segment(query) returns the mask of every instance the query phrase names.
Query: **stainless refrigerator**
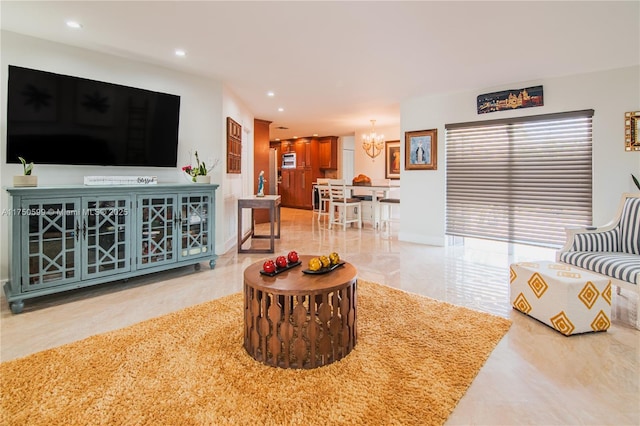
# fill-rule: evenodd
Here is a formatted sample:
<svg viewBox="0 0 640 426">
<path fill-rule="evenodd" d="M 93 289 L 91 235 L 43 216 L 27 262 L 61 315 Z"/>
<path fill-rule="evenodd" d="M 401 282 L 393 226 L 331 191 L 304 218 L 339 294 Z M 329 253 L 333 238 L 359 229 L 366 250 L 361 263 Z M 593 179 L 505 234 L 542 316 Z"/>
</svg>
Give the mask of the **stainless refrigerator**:
<svg viewBox="0 0 640 426">
<path fill-rule="evenodd" d="M 278 151 L 272 147 L 269 151 L 269 169 L 267 177 L 268 194 L 273 195 L 278 195 L 278 166 L 279 164 Z"/>
</svg>

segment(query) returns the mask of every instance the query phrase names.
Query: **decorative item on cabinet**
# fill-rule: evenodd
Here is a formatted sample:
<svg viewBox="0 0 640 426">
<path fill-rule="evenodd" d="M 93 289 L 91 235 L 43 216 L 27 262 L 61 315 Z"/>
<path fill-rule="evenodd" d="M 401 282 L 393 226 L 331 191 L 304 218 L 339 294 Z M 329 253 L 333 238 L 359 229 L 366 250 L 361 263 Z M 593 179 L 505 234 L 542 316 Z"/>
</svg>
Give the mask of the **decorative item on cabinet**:
<svg viewBox="0 0 640 426">
<path fill-rule="evenodd" d="M 22 157 L 18 157 L 23 166 L 23 175 L 17 175 L 13 177 L 13 183 L 14 187 L 37 187 L 37 176 L 32 175 L 34 164 L 33 162 L 27 164 L 26 160 Z"/>
<path fill-rule="evenodd" d="M 201 162 L 198 155 L 198 151 L 195 151 L 196 166 L 195 167 L 189 164 L 183 167 L 182 170 L 190 176 L 192 181 L 198 183 L 210 183 L 211 181 L 209 174 L 216 167 L 219 162 L 219 159 L 214 160 L 212 165 L 208 168 L 205 162 Z"/>
</svg>

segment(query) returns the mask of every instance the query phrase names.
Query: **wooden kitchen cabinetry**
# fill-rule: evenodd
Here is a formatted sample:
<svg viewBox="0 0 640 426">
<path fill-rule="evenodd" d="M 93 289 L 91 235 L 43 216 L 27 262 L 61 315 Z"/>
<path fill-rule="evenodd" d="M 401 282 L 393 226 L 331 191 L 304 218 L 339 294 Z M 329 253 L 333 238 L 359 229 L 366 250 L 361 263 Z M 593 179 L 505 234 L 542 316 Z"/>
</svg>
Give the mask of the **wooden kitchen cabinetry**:
<svg viewBox="0 0 640 426">
<path fill-rule="evenodd" d="M 313 183 L 319 178 L 325 177 L 324 170 L 337 170 L 337 137 L 310 137 L 284 141 L 280 142 L 281 153 L 296 152 L 296 169 L 281 169 L 282 178 L 279 187 L 279 195 L 281 195 L 281 205 L 285 207 L 312 209 L 313 205 Z"/>
<path fill-rule="evenodd" d="M 282 198 L 282 204 L 288 207 L 308 209 L 312 209 L 312 185 L 314 180 L 314 175 L 311 170 L 299 169 L 282 169 L 282 178 L 280 186 L 280 194 Z"/>
<path fill-rule="evenodd" d="M 319 159 L 319 168 L 322 170 L 333 170 L 337 169 L 337 146 L 338 144 L 337 137 L 326 137 L 318 139 Z"/>
<path fill-rule="evenodd" d="M 294 149 L 291 141 L 283 141 L 280 143 L 281 149 L 281 153 L 285 153 L 294 152 Z"/>
<path fill-rule="evenodd" d="M 295 142 L 294 147 L 296 155 L 297 167 L 299 169 L 312 167 L 312 152 L 316 146 L 315 141 L 307 139 L 300 139 Z"/>
</svg>

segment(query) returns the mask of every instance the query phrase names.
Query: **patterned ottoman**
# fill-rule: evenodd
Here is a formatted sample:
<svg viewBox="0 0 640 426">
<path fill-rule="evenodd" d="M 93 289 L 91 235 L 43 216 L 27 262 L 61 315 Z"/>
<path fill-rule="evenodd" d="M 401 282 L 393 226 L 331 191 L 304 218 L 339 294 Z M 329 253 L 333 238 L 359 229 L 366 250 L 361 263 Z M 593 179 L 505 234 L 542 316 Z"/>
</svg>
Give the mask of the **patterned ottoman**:
<svg viewBox="0 0 640 426">
<path fill-rule="evenodd" d="M 570 265 L 545 261 L 538 262 L 523 262 L 510 264 L 510 301 L 514 308 L 552 327 L 566 336 L 586 332 L 607 330 L 610 326 L 611 304 L 611 283 L 608 278 L 578 270 Z"/>
</svg>

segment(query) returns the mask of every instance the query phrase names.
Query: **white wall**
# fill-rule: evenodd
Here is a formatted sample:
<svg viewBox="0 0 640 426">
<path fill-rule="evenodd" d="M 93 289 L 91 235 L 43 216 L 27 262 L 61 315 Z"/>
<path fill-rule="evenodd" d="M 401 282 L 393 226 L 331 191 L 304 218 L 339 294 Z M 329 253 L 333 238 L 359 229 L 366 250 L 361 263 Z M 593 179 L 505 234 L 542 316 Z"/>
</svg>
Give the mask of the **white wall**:
<svg viewBox="0 0 640 426">
<path fill-rule="evenodd" d="M 416 196 L 402 198 L 402 220 L 400 226 L 399 239 L 433 245 L 444 245 L 445 239 L 445 124 L 589 109 L 594 109 L 593 126 L 593 223 L 600 226 L 612 219 L 623 192 L 637 192 L 629 174 L 640 175 L 640 152 L 624 152 L 624 112 L 640 110 L 640 66 L 601 72 L 516 83 L 507 82 L 499 87 L 479 89 L 473 92 L 457 93 L 426 97 L 417 97 L 401 102 L 401 132 L 431 129 L 438 129 L 438 171 L 401 170 L 402 191 Z M 476 99 L 478 95 L 510 88 L 530 87 L 536 85 L 543 85 L 544 95 L 544 106 L 540 107 L 478 115 L 476 111 Z M 404 159 L 404 147 L 401 143 L 402 156 Z"/>
<path fill-rule="evenodd" d="M 8 65 L 15 65 L 169 93 L 181 96 L 178 162 L 177 168 L 147 168 L 35 165 L 34 174 L 38 175 L 40 185 L 82 184 L 84 175 L 157 175 L 160 182 L 187 182 L 186 176 L 180 168 L 190 162 L 189 154 L 197 149 L 201 158 L 207 160 L 219 158 L 220 163 L 213 173 L 213 182 L 222 185 L 218 190 L 216 212 L 218 219 L 225 216 L 221 194 L 224 193 L 223 178 L 226 171 L 224 156 L 226 149 L 223 138 L 226 131 L 223 116 L 223 85 L 217 81 L 175 71 L 161 67 L 55 43 L 9 32 L 1 31 L 1 56 L 0 81 L 1 87 L 0 110 L 0 186 L 11 185 L 12 175 L 21 174 L 21 165 L 6 163 L 6 139 L 7 71 Z M 0 279 L 6 279 L 8 275 L 7 235 L 9 223 L 6 215 L 0 218 Z M 9 197 L 5 190 L 0 192 L 0 209 L 9 208 Z M 216 237 L 216 253 L 224 244 L 224 238 L 227 233 L 218 231 Z"/>
<path fill-rule="evenodd" d="M 220 194 L 222 199 L 224 215 L 217 215 L 216 230 L 222 230 L 218 233 L 223 235 L 222 246 L 217 247 L 216 253 L 226 252 L 237 243 L 237 199 L 242 196 L 253 194 L 254 144 L 254 117 L 244 104 L 226 85 L 223 89 L 223 107 L 222 105 L 224 124 L 221 136 L 222 140 L 226 141 L 226 116 L 230 117 L 242 126 L 242 151 L 241 174 L 226 174 L 226 161 L 222 166 L 224 176 Z M 245 209 L 243 216 L 243 234 L 250 228 L 250 217 L 251 213 L 249 209 Z M 221 150 L 226 154 L 226 142 Z"/>
</svg>

